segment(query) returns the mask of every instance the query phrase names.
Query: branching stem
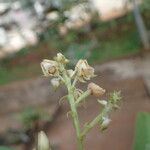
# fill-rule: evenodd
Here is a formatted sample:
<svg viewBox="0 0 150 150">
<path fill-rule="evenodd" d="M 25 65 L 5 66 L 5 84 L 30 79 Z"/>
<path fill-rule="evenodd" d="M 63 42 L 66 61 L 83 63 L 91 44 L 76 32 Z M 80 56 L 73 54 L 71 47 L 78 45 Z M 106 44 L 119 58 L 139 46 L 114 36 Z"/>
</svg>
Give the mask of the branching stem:
<svg viewBox="0 0 150 150">
<path fill-rule="evenodd" d="M 77 99 L 75 103 L 76 107 L 82 102 L 80 101 L 82 101 L 92 93 L 90 92 L 92 91 L 88 90 L 86 91 Z"/>
</svg>

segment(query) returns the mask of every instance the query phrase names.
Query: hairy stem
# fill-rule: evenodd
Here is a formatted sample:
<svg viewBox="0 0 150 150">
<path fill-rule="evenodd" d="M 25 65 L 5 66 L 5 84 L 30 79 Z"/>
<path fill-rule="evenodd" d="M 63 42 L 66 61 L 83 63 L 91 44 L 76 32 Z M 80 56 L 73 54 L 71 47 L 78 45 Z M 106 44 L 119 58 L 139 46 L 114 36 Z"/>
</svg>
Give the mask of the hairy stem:
<svg viewBox="0 0 150 150">
<path fill-rule="evenodd" d="M 83 144 L 81 139 L 81 135 L 80 126 L 78 114 L 75 106 L 74 99 L 73 94 L 72 96 L 72 91 L 69 91 L 68 99 L 70 104 L 72 115 L 73 120 L 75 129 L 76 129 L 77 139 L 78 144 L 78 148 L 79 150 L 83 150 Z"/>
<path fill-rule="evenodd" d="M 112 105 L 110 104 L 107 105 L 109 106 L 106 106 L 98 116 L 93 120 L 89 123 L 85 125 L 83 132 L 81 134 L 82 139 L 84 139 L 88 132 L 96 125 L 100 122 L 102 121 L 103 117 L 108 115 L 108 113 L 112 111 Z"/>
<path fill-rule="evenodd" d="M 77 139 L 78 146 L 78 150 L 83 150 L 83 142 L 81 138 L 81 132 L 79 119 L 77 110 L 76 109 L 74 94 L 74 89 L 72 85 L 71 86 L 71 81 L 69 77 L 67 75 L 65 71 L 63 73 L 63 77 L 65 81 L 68 91 L 68 99 L 71 109 L 71 110 L 73 121 L 74 126 L 76 131 Z"/>
<path fill-rule="evenodd" d="M 77 99 L 75 103 L 76 107 L 78 106 L 81 101 L 82 101 L 92 93 L 90 92 L 92 91 L 88 90 L 86 91 Z"/>
</svg>

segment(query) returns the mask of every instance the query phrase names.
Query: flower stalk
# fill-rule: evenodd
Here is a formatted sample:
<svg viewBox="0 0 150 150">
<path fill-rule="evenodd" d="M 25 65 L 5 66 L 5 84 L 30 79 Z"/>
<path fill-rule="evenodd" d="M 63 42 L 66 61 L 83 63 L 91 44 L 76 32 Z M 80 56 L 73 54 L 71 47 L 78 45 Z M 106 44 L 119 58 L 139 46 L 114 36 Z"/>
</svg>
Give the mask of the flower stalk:
<svg viewBox="0 0 150 150">
<path fill-rule="evenodd" d="M 76 101 L 75 104 L 77 108 L 79 104 L 84 100 L 86 99 L 84 98 L 87 98 L 90 94 L 91 96 L 91 92 L 92 91 L 88 90 L 86 91 L 82 94 L 80 96 Z"/>
<path fill-rule="evenodd" d="M 94 70 L 95 69 L 90 66 L 89 66 L 86 60 L 79 60 L 75 67 L 74 71 L 72 70 L 67 70 L 66 68 L 66 64 L 69 63 L 69 60 L 65 58 L 66 57 L 61 54 L 59 52 L 55 58 L 54 56 L 54 60 L 44 60 L 41 64 L 42 70 L 45 76 L 50 77 L 48 76 L 53 77 L 51 81 L 52 85 L 56 87 L 60 86 L 60 81 L 66 86 L 68 93 L 67 97 L 70 108 L 73 121 L 73 123 L 76 133 L 78 148 L 78 150 L 84 150 L 83 142 L 87 134 L 94 126 L 98 124 L 100 125 L 100 129 L 103 130 L 107 128 L 111 120 L 109 118 L 109 113 L 117 108 L 118 108 L 118 102 L 119 102 L 121 98 L 120 96 L 120 92 L 114 92 L 114 93 L 110 95 L 109 101 L 103 100 L 99 100 L 98 98 L 98 101 L 103 107 L 102 111 L 90 122 L 85 125 L 82 130 L 81 127 L 78 112 L 78 107 L 82 102 L 84 100 L 90 95 L 98 97 L 102 96 L 105 92 L 105 89 L 102 88 L 98 85 L 92 82 L 88 84 L 87 89 L 84 93 L 80 89 L 76 88 L 77 81 L 78 82 L 85 82 L 93 77 L 95 77 Z"/>
</svg>

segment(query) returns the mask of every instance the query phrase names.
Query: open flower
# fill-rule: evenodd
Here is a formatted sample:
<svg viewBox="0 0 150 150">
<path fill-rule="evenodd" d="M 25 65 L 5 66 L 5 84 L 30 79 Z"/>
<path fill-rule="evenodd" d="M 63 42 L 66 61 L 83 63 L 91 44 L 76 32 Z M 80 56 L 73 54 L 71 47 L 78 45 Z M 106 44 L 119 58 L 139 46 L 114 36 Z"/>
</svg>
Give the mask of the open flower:
<svg viewBox="0 0 150 150">
<path fill-rule="evenodd" d="M 42 131 L 38 133 L 38 137 L 37 150 L 50 150 L 50 146 L 49 141 L 46 135 L 43 131 Z"/>
<path fill-rule="evenodd" d="M 41 67 L 44 75 L 47 76 L 58 76 L 59 75 L 59 71 L 57 62 L 56 61 L 44 59 L 41 63 Z"/>
<path fill-rule="evenodd" d="M 92 91 L 91 92 L 91 95 L 98 96 L 100 96 L 104 94 L 105 93 L 105 89 L 102 88 L 96 84 L 92 82 L 88 84 L 88 90 Z"/>
<path fill-rule="evenodd" d="M 77 64 L 76 63 L 75 71 L 80 82 L 86 82 L 83 80 L 91 80 L 89 79 L 95 76 L 94 73 L 94 68 L 93 68 L 90 66 L 88 64 L 86 60 L 81 60 L 83 59 L 79 60 Z"/>
<path fill-rule="evenodd" d="M 60 53 L 57 53 L 57 55 L 54 59 L 58 62 L 63 63 L 61 64 L 65 64 L 69 62 L 69 60 L 65 58 L 65 56 Z"/>
</svg>

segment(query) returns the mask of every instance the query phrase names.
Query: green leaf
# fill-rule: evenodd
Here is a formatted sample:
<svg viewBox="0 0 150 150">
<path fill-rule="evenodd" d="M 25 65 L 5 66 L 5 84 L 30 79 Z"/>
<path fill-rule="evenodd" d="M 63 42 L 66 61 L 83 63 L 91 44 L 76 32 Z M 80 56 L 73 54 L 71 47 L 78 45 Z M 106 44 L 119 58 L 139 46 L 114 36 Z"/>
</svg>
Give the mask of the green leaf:
<svg viewBox="0 0 150 150">
<path fill-rule="evenodd" d="M 134 146 L 134 150 L 150 150 L 150 113 L 142 112 L 140 113 L 139 113 L 137 117 L 136 128 L 135 137 Z"/>
</svg>

